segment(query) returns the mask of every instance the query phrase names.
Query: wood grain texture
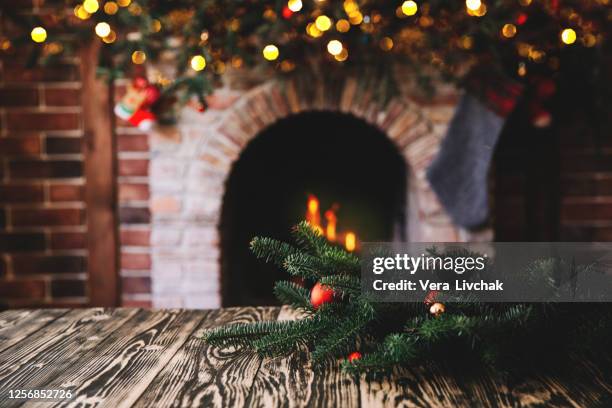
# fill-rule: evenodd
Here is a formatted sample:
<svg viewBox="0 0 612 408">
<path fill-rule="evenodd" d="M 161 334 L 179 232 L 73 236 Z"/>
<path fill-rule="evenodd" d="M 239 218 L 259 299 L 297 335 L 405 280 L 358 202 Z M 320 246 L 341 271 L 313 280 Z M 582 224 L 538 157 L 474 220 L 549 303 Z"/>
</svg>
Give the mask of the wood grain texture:
<svg viewBox="0 0 612 408">
<path fill-rule="evenodd" d="M 220 349 L 209 346 L 199 338 L 203 330 L 229 323 L 244 323 L 265 320 L 275 320 L 278 314 L 277 308 L 248 307 L 246 308 L 229 308 L 208 312 L 195 333 L 178 352 L 138 400 L 134 407 L 166 406 L 171 407 L 198 407 L 202 406 L 229 407 L 245 406 L 255 378 L 262 360 L 252 353 L 230 348 Z"/>
<path fill-rule="evenodd" d="M 203 330 L 229 323 L 250 322 L 262 320 L 289 320 L 301 317 L 289 308 L 247 307 L 207 311 L 116 309 L 99 309 L 24 311 L 11 311 L 0 314 L 0 347 L 10 344 L 0 354 L 0 406 L 55 407 L 229 407 L 303 407 L 563 407 L 612 407 L 612 359 L 603 355 L 595 363 L 577 356 L 569 358 L 568 370 L 555 369 L 548 375 L 542 369 L 532 376 L 509 379 L 492 372 L 467 375 L 467 371 L 455 372 L 437 365 L 397 368 L 391 376 L 381 377 L 363 376 L 355 378 L 340 372 L 339 361 L 331 361 L 320 367 L 312 367 L 306 351 L 282 358 L 261 358 L 251 352 L 231 348 L 221 349 L 210 347 L 199 338 Z M 54 389 L 67 387 L 74 389 L 76 397 L 69 401 L 8 401 L 8 389 Z"/>
<path fill-rule="evenodd" d="M 68 312 L 66 309 L 47 309 L 45 310 L 11 310 L 0 313 L 0 352 L 5 350 L 18 343 L 40 329 Z"/>
</svg>

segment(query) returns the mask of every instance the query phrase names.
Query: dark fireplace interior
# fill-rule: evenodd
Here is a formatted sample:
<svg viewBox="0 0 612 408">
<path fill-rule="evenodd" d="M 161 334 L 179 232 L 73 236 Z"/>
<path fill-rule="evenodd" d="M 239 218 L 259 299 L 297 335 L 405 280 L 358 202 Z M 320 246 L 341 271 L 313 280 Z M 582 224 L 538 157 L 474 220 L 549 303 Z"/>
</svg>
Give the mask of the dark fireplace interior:
<svg viewBox="0 0 612 408">
<path fill-rule="evenodd" d="M 363 121 L 347 114 L 324 112 L 310 112 L 291 116 L 272 125 L 258 135 L 248 144 L 235 164 L 227 182 L 223 203 L 220 229 L 221 243 L 222 295 L 223 306 L 276 304 L 272 290 L 275 281 L 290 278 L 287 273 L 254 258 L 249 249 L 249 242 L 255 236 L 267 236 L 283 240 L 290 240 L 290 227 L 305 218 L 307 198 L 312 194 L 319 199 L 322 218 L 325 211 L 333 206 L 336 210 L 338 231 L 353 231 L 360 242 L 404 240 L 407 212 L 407 165 L 397 149 L 384 133 Z"/>
</svg>

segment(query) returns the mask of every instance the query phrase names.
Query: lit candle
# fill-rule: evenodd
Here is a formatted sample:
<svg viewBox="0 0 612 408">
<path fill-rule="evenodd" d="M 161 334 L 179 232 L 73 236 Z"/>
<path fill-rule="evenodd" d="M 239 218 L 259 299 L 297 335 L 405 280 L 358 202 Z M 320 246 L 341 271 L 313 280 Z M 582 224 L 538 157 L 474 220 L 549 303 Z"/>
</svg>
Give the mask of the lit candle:
<svg viewBox="0 0 612 408">
<path fill-rule="evenodd" d="M 345 236 L 345 247 L 347 251 L 351 252 L 355 250 L 356 244 L 356 237 L 354 233 L 352 232 L 347 232 Z"/>
</svg>

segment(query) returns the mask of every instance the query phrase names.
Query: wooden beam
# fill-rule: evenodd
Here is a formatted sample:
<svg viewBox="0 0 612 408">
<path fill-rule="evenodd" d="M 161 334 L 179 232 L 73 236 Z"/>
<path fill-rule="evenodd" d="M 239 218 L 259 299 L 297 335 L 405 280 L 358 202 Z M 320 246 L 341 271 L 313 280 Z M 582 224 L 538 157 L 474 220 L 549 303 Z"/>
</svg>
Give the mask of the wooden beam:
<svg viewBox="0 0 612 408">
<path fill-rule="evenodd" d="M 101 43 L 95 40 L 81 50 L 81 67 L 83 116 L 84 126 L 84 169 L 86 181 L 85 194 L 87 217 L 87 233 L 89 288 L 90 305 L 95 306 L 119 306 L 118 247 L 118 236 L 116 214 L 116 175 L 115 140 L 112 110 L 112 85 L 98 78 L 96 72 Z"/>
</svg>

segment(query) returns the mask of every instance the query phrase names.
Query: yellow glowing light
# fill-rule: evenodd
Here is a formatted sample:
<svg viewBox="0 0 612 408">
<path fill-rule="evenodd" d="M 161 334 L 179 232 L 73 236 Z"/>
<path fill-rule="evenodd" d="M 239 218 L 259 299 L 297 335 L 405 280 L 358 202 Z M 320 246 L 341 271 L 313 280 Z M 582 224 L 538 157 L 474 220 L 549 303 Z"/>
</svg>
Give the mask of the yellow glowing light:
<svg viewBox="0 0 612 408">
<path fill-rule="evenodd" d="M 34 28 L 33 28 L 31 32 L 31 37 L 33 41 L 37 43 L 41 43 L 45 41 L 47 37 L 47 33 L 45 29 L 42 27 L 38 26 Z"/>
<path fill-rule="evenodd" d="M 206 66 L 206 61 L 203 55 L 197 55 L 193 57 L 192 58 L 190 62 L 191 68 L 196 71 L 200 71 L 204 69 Z"/>
<path fill-rule="evenodd" d="M 471 11 L 475 11 L 479 10 L 482 4 L 481 0 L 465 0 L 466 8 Z"/>
<path fill-rule="evenodd" d="M 324 32 L 330 29 L 332 25 L 332 22 L 330 18 L 325 15 L 321 15 L 316 18 L 315 23 L 316 28 L 322 32 Z"/>
<path fill-rule="evenodd" d="M 350 24 L 348 20 L 344 19 L 341 19 L 337 21 L 336 26 L 336 30 L 339 32 L 344 33 L 349 31 L 350 29 Z"/>
<path fill-rule="evenodd" d="M 481 3 L 479 8 L 478 8 L 474 10 L 468 8 L 467 10 L 467 14 L 471 16 L 480 17 L 484 16 L 486 14 L 487 10 L 487 8 L 485 4 Z"/>
<path fill-rule="evenodd" d="M 308 35 L 314 38 L 317 38 L 323 35 L 323 33 L 318 29 L 314 23 L 309 23 L 306 27 L 306 31 Z"/>
<path fill-rule="evenodd" d="M 570 28 L 565 28 L 567 29 L 562 30 L 560 35 L 562 43 L 569 45 L 573 44 L 576 40 L 577 36 L 575 31 L 574 30 Z"/>
<path fill-rule="evenodd" d="M 289 0 L 287 4 L 288 7 L 291 11 L 296 12 L 300 11 L 302 9 L 303 5 L 301 0 Z"/>
<path fill-rule="evenodd" d="M 349 22 L 354 25 L 358 25 L 362 23 L 363 19 L 364 18 L 362 13 L 360 11 L 356 11 L 349 14 Z"/>
<path fill-rule="evenodd" d="M 501 32 L 503 36 L 507 38 L 511 38 L 515 36 L 517 32 L 517 27 L 513 24 L 505 24 L 502 28 Z"/>
<path fill-rule="evenodd" d="M 115 32 L 111 30 L 111 31 L 107 36 L 102 38 L 103 42 L 108 44 L 113 43 L 116 39 L 116 34 Z"/>
<path fill-rule="evenodd" d="M 127 7 L 131 4 L 131 0 L 117 0 L 118 5 L 121 7 Z"/>
<path fill-rule="evenodd" d="M 146 60 L 146 55 L 144 51 L 143 51 L 138 50 L 133 52 L 131 57 L 134 64 L 143 64 Z"/>
<path fill-rule="evenodd" d="M 278 47 L 272 44 L 269 44 L 264 47 L 262 52 L 265 59 L 269 61 L 271 61 L 276 60 L 279 56 L 279 51 Z"/>
<path fill-rule="evenodd" d="M 518 67 L 517 74 L 522 77 L 526 75 L 527 71 L 526 66 L 524 62 L 520 62 Z"/>
<path fill-rule="evenodd" d="M 6 51 L 10 49 L 12 45 L 11 41 L 7 39 L 5 39 L 0 42 L 0 49 L 4 51 Z"/>
<path fill-rule="evenodd" d="M 359 8 L 358 4 L 353 0 L 345 0 L 343 4 L 343 7 L 346 13 L 349 14 L 358 10 Z"/>
<path fill-rule="evenodd" d="M 74 9 L 74 15 L 78 18 L 82 20 L 86 20 L 86 19 L 90 18 L 91 15 L 86 11 L 82 5 L 76 5 Z"/>
<path fill-rule="evenodd" d="M 343 48 L 343 46 L 341 42 L 337 40 L 330 40 L 327 45 L 327 49 L 330 54 L 335 56 L 340 54 Z"/>
<path fill-rule="evenodd" d="M 113 1 L 108 1 L 110 2 L 105 3 L 103 8 L 105 13 L 111 15 L 113 15 L 117 13 L 118 11 L 118 4 Z"/>
<path fill-rule="evenodd" d="M 341 62 L 345 61 L 348 57 L 348 50 L 345 48 L 344 47 L 340 53 L 340 54 L 334 56 L 335 60 Z"/>
<path fill-rule="evenodd" d="M 407 16 L 412 16 L 416 14 L 418 10 L 418 6 L 416 2 L 412 0 L 407 0 L 402 3 L 401 8 L 402 13 Z"/>
<path fill-rule="evenodd" d="M 355 250 L 356 244 L 356 237 L 354 233 L 352 232 L 347 232 L 345 236 L 345 247 L 347 251 L 351 252 Z"/>
<path fill-rule="evenodd" d="M 151 22 L 151 30 L 154 32 L 158 32 L 161 30 L 162 26 L 162 25 L 160 21 L 161 20 L 155 19 Z"/>
<path fill-rule="evenodd" d="M 394 44 L 392 39 L 389 37 L 385 37 L 381 39 L 380 44 L 381 49 L 382 49 L 385 51 L 389 51 L 393 48 Z"/>
<path fill-rule="evenodd" d="M 97 0 L 85 0 L 83 3 L 83 7 L 85 11 L 91 14 L 97 12 L 99 8 L 99 4 Z"/>
<path fill-rule="evenodd" d="M 105 22 L 101 22 L 95 25 L 95 34 L 102 38 L 107 36 L 111 33 L 111 28 L 109 24 Z"/>
</svg>

